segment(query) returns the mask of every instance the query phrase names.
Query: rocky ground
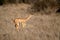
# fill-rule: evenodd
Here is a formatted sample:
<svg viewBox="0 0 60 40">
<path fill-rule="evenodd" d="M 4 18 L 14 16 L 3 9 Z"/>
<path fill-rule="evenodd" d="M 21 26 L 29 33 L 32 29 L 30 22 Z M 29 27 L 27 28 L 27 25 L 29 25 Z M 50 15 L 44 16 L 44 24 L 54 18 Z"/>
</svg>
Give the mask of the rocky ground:
<svg viewBox="0 0 60 40">
<path fill-rule="evenodd" d="M 0 6 L 0 40 L 59 40 L 60 38 L 60 14 L 56 14 L 46 15 L 40 15 L 42 14 L 37 15 L 33 15 L 26 23 L 27 25 L 23 28 L 21 24 L 19 27 L 19 31 L 17 31 L 15 27 L 15 23 L 13 21 L 14 19 L 19 18 L 25 18 L 29 16 L 30 14 L 31 13 L 27 12 L 27 9 L 31 6 L 27 4 L 20 4 L 18 5 L 12 5 Z M 53 11 L 53 13 L 54 13 L 54 12 Z"/>
</svg>

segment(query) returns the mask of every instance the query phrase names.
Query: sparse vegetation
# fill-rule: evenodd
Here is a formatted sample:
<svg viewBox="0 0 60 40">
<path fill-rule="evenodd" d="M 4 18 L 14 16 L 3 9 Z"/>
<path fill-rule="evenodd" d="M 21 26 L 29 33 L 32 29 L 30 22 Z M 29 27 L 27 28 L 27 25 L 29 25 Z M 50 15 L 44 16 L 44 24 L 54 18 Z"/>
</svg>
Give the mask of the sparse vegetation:
<svg viewBox="0 0 60 40">
<path fill-rule="evenodd" d="M 59 40 L 60 38 L 59 39 L 60 35 L 60 12 L 59 14 L 55 13 L 60 11 L 59 7 L 60 8 L 58 5 L 60 5 L 59 3 L 56 2 L 58 1 L 50 0 L 0 0 L 0 5 L 4 5 L 2 6 L 0 6 L 0 40 Z M 16 26 L 18 26 L 16 25 L 15 24 L 14 21 L 15 23 L 14 19 L 18 19 L 19 21 L 20 22 L 16 21 L 16 23 L 20 25 L 18 25 L 19 26 L 19 31 L 16 30 L 17 27 L 15 29 L 15 25 Z M 58 8 L 57 12 L 56 10 L 55 12 L 55 8 Z M 30 15 L 33 14 L 33 16 L 28 17 L 30 16 L 28 15 Z M 34 15 L 35 13 L 37 15 Z M 51 15 L 49 14 L 52 13 Z M 45 15 L 48 14 L 50 15 Z M 31 10 L 28 10 L 29 9 Z M 44 14 L 45 13 L 47 14 Z M 41 15 L 42 14 L 44 15 Z"/>
<path fill-rule="evenodd" d="M 49 14 L 53 11 L 57 11 L 55 10 L 58 8 L 60 8 L 60 1 L 58 0 L 0 0 L 0 5 L 7 4 L 18 4 L 23 3 L 31 5 L 31 8 L 28 10 L 32 13 L 33 12 L 38 12 L 42 11 L 46 13 L 49 13 Z M 49 11 L 49 9 L 50 9 L 50 10 Z M 47 11 L 48 9 L 48 12 Z M 51 11 L 51 10 L 52 10 L 52 11 Z"/>
<path fill-rule="evenodd" d="M 35 2 L 32 6 L 33 11 L 36 12 L 40 12 L 40 10 L 44 10 L 49 8 L 52 9 L 56 8 L 58 5 L 57 1 L 53 0 L 43 0 L 41 1 L 39 0 Z"/>
</svg>

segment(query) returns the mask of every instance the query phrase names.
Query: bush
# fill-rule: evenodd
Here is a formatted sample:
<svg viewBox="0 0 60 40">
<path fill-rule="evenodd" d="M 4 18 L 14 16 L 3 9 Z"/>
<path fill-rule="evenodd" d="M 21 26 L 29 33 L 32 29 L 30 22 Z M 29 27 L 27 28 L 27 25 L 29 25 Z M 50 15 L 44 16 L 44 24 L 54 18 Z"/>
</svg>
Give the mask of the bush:
<svg viewBox="0 0 60 40">
<path fill-rule="evenodd" d="M 50 11 L 48 13 L 54 11 L 55 12 L 57 6 L 58 6 L 58 3 L 57 0 L 38 0 L 35 3 L 33 3 L 33 5 L 32 5 L 31 10 L 32 10 L 32 12 L 40 12 L 40 11 L 44 11 L 46 13 L 45 11 L 48 10 Z M 51 9 L 51 10 L 48 9 Z M 53 10 L 51 11 L 51 10 Z M 55 10 L 54 10 L 55 9 Z"/>
<path fill-rule="evenodd" d="M 15 3 L 16 3 L 16 0 L 8 0 L 8 3 L 12 3 L 10 4 Z"/>
<path fill-rule="evenodd" d="M 5 0 L 0 0 L 0 5 L 3 5 L 4 1 Z"/>
</svg>

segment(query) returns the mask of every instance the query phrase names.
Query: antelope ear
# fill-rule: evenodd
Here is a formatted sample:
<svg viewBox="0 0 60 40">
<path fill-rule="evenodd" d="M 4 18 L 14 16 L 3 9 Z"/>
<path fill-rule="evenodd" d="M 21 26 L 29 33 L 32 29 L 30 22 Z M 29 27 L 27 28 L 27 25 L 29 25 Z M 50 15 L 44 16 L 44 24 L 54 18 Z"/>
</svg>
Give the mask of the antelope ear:
<svg viewBox="0 0 60 40">
<path fill-rule="evenodd" d="M 32 14 L 29 16 L 34 16 Z"/>
<path fill-rule="evenodd" d="M 15 23 L 15 20 L 12 21 Z"/>
<path fill-rule="evenodd" d="M 35 15 L 31 15 L 31 17 L 33 16 Z"/>
<path fill-rule="evenodd" d="M 11 19 L 13 23 L 14 22 L 15 24 L 15 19 Z"/>
</svg>

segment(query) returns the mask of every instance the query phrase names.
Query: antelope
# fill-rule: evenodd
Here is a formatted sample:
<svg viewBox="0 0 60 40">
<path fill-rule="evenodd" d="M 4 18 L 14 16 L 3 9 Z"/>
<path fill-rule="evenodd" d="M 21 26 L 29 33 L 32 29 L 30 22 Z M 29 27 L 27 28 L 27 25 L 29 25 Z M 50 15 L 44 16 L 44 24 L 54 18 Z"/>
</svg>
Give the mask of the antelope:
<svg viewBox="0 0 60 40">
<path fill-rule="evenodd" d="M 29 17 L 25 18 L 17 18 L 14 20 L 16 29 L 19 30 L 18 27 L 19 29 L 19 23 L 22 24 L 23 29 L 26 25 L 26 23 L 32 16 L 33 15 L 29 15 Z"/>
</svg>

